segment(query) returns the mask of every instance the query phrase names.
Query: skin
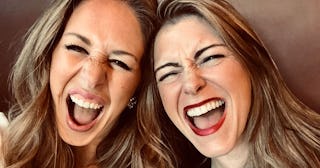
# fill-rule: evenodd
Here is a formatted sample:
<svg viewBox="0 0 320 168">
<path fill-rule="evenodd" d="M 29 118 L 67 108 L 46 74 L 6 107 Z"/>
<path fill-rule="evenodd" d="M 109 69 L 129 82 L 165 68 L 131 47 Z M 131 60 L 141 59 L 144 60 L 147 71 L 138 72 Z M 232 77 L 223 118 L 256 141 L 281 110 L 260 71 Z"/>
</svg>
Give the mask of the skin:
<svg viewBox="0 0 320 168">
<path fill-rule="evenodd" d="M 144 52 L 143 43 L 143 38 L 139 23 L 132 9 L 124 3 L 117 1 L 92 0 L 90 1 L 85 1 L 76 8 L 67 24 L 61 39 L 53 51 L 50 75 L 50 83 L 52 95 L 54 102 L 54 111 L 56 120 L 56 124 L 60 137 L 67 143 L 74 146 L 76 153 L 80 153 L 78 157 L 84 160 L 94 160 L 96 148 L 102 139 L 107 136 L 110 130 L 117 120 L 119 116 L 125 108 L 129 100 L 132 96 L 140 80 L 140 61 Z M 70 99 L 71 95 L 83 101 L 101 106 L 101 111 L 97 117 L 89 124 L 82 124 L 76 123 L 71 114 L 67 103 Z M 78 115 L 78 120 L 87 120 L 93 111 L 76 105 L 71 111 Z"/>
<path fill-rule="evenodd" d="M 203 155 L 212 158 L 214 165 L 220 167 L 242 167 L 247 158 L 248 148 L 247 143 L 242 140 L 241 136 L 245 127 L 251 103 L 251 83 L 247 71 L 242 67 L 235 54 L 231 52 L 207 22 L 200 18 L 195 16 L 185 16 L 172 23 L 168 23 L 162 27 L 156 37 L 154 52 L 155 63 L 154 64 L 158 88 L 166 113 L 175 125 L 193 144 Z M 196 124 L 191 124 L 186 114 L 186 110 L 197 107 L 211 101 L 224 100 L 224 107 L 220 112 L 210 113 L 197 118 L 197 129 L 192 128 Z"/>
</svg>

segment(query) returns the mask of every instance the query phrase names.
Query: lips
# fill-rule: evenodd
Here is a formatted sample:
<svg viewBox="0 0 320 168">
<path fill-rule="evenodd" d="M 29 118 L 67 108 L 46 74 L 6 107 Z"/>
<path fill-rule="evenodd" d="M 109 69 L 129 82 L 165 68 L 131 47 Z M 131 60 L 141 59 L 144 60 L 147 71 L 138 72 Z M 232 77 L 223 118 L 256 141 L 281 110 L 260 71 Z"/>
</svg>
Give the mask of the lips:
<svg viewBox="0 0 320 168">
<path fill-rule="evenodd" d="M 184 108 L 186 118 L 192 130 L 198 135 L 202 136 L 206 136 L 214 133 L 218 131 L 222 125 L 225 119 L 225 102 L 223 99 L 219 98 L 211 98 L 196 104 L 190 105 Z"/>
<path fill-rule="evenodd" d="M 84 96 L 79 94 L 72 94 L 68 96 L 67 100 L 68 110 L 67 123 L 71 129 L 75 130 L 76 131 L 86 131 L 93 127 L 103 110 L 103 104 L 96 100 L 92 98 L 93 96 L 90 98 Z"/>
</svg>

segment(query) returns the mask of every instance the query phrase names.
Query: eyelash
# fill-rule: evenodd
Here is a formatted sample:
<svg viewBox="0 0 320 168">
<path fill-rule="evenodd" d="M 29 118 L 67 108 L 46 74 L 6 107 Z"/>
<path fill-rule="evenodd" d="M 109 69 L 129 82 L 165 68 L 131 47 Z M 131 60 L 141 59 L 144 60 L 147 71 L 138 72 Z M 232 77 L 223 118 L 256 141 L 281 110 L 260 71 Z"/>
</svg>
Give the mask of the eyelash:
<svg viewBox="0 0 320 168">
<path fill-rule="evenodd" d="M 205 57 L 205 58 L 201 60 L 201 64 L 202 64 L 214 59 L 222 58 L 225 56 L 222 54 L 218 54 L 214 55 L 211 55 L 207 57 Z"/>
<path fill-rule="evenodd" d="M 89 53 L 87 50 L 82 47 L 77 45 L 72 44 L 70 45 L 65 45 L 65 46 L 67 50 L 71 50 L 76 52 L 83 53 L 88 55 Z"/>
<path fill-rule="evenodd" d="M 201 60 L 200 64 L 202 64 L 208 62 L 208 61 L 216 59 L 226 57 L 222 54 L 215 54 L 217 55 L 212 55 L 208 56 Z M 159 82 L 163 81 L 164 80 L 168 77 L 172 75 L 175 75 L 179 73 L 180 72 L 172 71 L 174 72 L 170 72 L 165 74 L 159 78 Z"/>
<path fill-rule="evenodd" d="M 114 64 L 120 67 L 125 70 L 130 71 L 133 69 L 131 68 L 126 64 L 123 62 L 119 60 L 113 59 L 109 59 L 108 61 L 112 64 Z"/>
<path fill-rule="evenodd" d="M 83 53 L 87 55 L 89 55 L 89 52 L 85 49 L 83 47 L 76 45 L 72 44 L 70 45 L 65 45 L 65 46 L 67 50 L 71 50 L 76 52 Z M 109 59 L 108 61 L 112 64 L 114 64 L 120 67 L 125 70 L 130 71 L 132 70 L 128 65 L 123 62 L 119 60 L 113 59 Z"/>
<path fill-rule="evenodd" d="M 175 75 L 179 73 L 175 71 L 173 72 L 172 72 L 165 74 L 159 78 L 159 82 L 163 81 L 163 80 L 172 75 Z"/>
</svg>

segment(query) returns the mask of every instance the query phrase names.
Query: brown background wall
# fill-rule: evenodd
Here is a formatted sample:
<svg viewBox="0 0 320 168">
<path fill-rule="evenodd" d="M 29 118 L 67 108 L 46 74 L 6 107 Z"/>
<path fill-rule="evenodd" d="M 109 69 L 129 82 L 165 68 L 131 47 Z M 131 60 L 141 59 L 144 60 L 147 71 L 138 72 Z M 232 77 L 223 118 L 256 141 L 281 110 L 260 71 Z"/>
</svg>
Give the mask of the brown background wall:
<svg viewBox="0 0 320 168">
<path fill-rule="evenodd" d="M 302 1 L 298 0 L 229 0 L 248 20 L 261 37 L 272 54 L 284 78 L 293 92 L 304 102 L 316 111 L 320 112 L 320 56 L 320 0 L 306 0 Z M 0 111 L 7 111 L 9 96 L 8 81 L 7 77 L 10 69 L 16 56 L 20 49 L 22 42 L 21 38 L 34 21 L 48 4 L 49 0 L 30 0 L 26 1 L 18 0 L 1 0 L 0 3 L 0 63 Z"/>
<path fill-rule="evenodd" d="M 1 6 L 0 15 L 0 111 L 7 111 L 8 107 L 8 102 L 10 99 L 10 92 L 8 86 L 8 75 L 15 59 L 20 50 L 22 43 L 22 37 L 35 20 L 40 14 L 45 7 L 48 4 L 49 0 L 30 0 L 26 1 L 20 0 L 0 0 L 0 8 Z"/>
<path fill-rule="evenodd" d="M 260 36 L 273 56 L 282 74 L 290 89 L 307 105 L 320 113 L 320 0 L 233 0 L 228 0 L 244 15 Z"/>
</svg>

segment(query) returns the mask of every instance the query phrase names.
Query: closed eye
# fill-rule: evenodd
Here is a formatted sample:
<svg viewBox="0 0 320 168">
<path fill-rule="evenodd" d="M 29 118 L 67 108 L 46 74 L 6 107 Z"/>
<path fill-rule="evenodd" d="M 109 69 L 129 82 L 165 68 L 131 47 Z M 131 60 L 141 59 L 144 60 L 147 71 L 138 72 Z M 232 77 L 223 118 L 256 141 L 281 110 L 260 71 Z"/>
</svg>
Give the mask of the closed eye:
<svg viewBox="0 0 320 168">
<path fill-rule="evenodd" d="M 178 74 L 180 72 L 176 71 L 171 71 L 173 72 L 169 72 L 163 75 L 159 78 L 159 82 L 160 82 L 170 77 L 172 77 Z"/>
<path fill-rule="evenodd" d="M 69 45 L 65 45 L 65 47 L 68 51 L 69 50 L 81 53 L 88 55 L 89 53 L 86 49 L 78 45 L 71 44 Z"/>
<path fill-rule="evenodd" d="M 125 63 L 119 60 L 115 59 L 109 59 L 108 62 L 109 60 L 110 64 L 117 66 L 125 70 L 130 71 L 133 69 L 131 68 Z"/>
<path fill-rule="evenodd" d="M 216 59 L 226 57 L 222 54 L 217 54 L 215 55 L 211 55 L 204 58 L 200 61 L 200 64 L 206 63 L 206 62 L 215 60 Z"/>
</svg>

